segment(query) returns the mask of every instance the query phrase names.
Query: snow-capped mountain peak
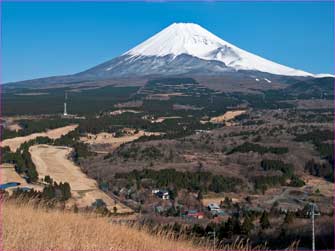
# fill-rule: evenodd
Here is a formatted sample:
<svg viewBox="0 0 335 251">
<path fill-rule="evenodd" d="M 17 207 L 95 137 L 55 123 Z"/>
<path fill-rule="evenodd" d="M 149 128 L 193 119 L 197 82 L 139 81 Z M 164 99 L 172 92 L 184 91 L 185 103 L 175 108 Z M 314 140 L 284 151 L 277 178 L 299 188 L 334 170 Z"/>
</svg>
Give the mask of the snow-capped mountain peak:
<svg viewBox="0 0 335 251">
<path fill-rule="evenodd" d="M 154 56 L 161 56 L 172 55 L 176 56 L 182 54 L 188 54 L 194 56 L 204 56 L 210 52 L 217 49 L 223 45 L 222 41 L 226 45 L 230 45 L 217 37 L 200 26 L 196 24 L 190 23 L 174 23 L 169 26 L 147 40 L 124 54 Z"/>
<path fill-rule="evenodd" d="M 313 76 L 313 74 L 281 65 L 248 52 L 237 47 L 225 41 L 197 24 L 191 23 L 174 23 L 137 46 L 122 55 L 132 58 L 151 57 L 159 57 L 172 56 L 173 58 L 185 54 L 199 59 L 211 61 L 212 60 L 222 62 L 229 68 L 233 70 L 248 70 L 259 71 L 273 74 L 291 76 Z"/>
</svg>

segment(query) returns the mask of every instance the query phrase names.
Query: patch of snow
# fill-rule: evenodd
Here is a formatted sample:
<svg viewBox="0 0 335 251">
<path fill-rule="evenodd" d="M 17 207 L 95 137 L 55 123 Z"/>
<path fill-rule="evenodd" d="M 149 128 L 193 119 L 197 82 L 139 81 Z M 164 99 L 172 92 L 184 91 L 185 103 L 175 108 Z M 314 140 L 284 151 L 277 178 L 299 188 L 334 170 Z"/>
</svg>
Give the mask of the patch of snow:
<svg viewBox="0 0 335 251">
<path fill-rule="evenodd" d="M 264 78 L 265 81 L 269 83 L 273 82 L 269 80 L 270 79 Z"/>
<path fill-rule="evenodd" d="M 258 78 L 254 79 L 258 82 L 260 81 Z"/>
<path fill-rule="evenodd" d="M 315 74 L 314 77 L 317 78 L 329 77 L 333 77 L 334 79 L 334 75 L 330 74 Z"/>
</svg>

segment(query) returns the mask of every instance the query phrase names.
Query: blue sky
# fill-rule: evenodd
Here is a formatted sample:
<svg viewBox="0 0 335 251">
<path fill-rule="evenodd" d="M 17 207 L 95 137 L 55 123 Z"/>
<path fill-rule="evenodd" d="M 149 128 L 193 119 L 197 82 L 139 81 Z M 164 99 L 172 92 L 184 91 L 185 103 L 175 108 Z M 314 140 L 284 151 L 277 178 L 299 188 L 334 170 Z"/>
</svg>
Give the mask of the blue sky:
<svg viewBox="0 0 335 251">
<path fill-rule="evenodd" d="M 100 2 L 90 3 L 83 2 L 79 3 L 70 2 L 48 3 L 38 2 L 32 3 L 14 2 L 4 2 L 2 6 L 2 46 L 1 50 L 2 64 L 2 82 L 8 82 L 49 76 L 75 73 L 89 68 L 121 54 L 159 31 L 174 22 L 193 22 L 199 24 L 223 39 L 253 53 L 282 64 L 314 73 L 334 73 L 334 7 L 333 2 L 302 2 L 298 3 L 282 2 L 243 2 L 165 3 L 144 2 L 140 3 L 104 3 Z"/>
</svg>

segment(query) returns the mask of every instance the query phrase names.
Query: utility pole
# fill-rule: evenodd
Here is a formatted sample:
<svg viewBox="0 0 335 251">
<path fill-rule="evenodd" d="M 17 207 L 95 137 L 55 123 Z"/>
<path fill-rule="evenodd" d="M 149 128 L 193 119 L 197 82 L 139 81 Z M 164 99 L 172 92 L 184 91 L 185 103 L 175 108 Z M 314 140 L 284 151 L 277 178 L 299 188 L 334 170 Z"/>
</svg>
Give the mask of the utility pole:
<svg viewBox="0 0 335 251">
<path fill-rule="evenodd" d="M 315 216 L 317 216 L 321 214 L 319 213 L 315 213 L 315 209 L 317 208 L 315 203 L 311 203 L 308 205 L 310 205 L 312 225 L 312 250 L 315 251 Z"/>
<path fill-rule="evenodd" d="M 216 233 L 215 228 L 212 232 L 208 232 L 208 234 L 213 235 L 213 250 L 215 251 L 216 249 Z"/>
</svg>

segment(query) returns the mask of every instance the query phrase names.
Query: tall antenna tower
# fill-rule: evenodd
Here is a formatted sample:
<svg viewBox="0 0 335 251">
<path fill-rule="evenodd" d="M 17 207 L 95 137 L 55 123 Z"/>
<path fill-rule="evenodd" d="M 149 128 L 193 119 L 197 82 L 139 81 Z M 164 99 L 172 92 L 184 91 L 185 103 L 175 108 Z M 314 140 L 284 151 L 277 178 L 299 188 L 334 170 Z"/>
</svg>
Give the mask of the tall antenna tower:
<svg viewBox="0 0 335 251">
<path fill-rule="evenodd" d="M 66 104 L 67 100 L 67 92 L 65 92 L 64 108 L 64 112 L 63 115 L 65 116 L 69 115 L 67 113 L 67 102 Z"/>
</svg>

